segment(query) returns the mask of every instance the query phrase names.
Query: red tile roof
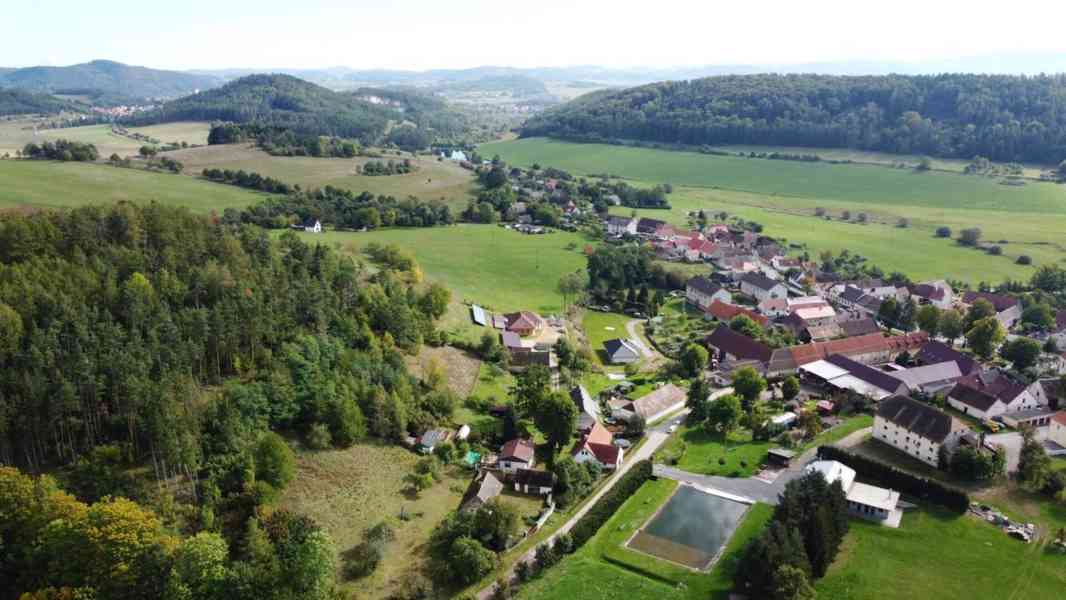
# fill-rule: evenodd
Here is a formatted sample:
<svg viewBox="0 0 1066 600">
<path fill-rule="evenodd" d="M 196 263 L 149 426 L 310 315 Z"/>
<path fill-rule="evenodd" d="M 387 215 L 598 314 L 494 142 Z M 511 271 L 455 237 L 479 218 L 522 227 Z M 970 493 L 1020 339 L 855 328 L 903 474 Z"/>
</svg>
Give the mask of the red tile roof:
<svg viewBox="0 0 1066 600">
<path fill-rule="evenodd" d="M 613 435 L 602 425 L 597 421 L 585 437 L 588 442 L 596 444 L 603 444 L 610 445 L 613 441 Z"/>
<path fill-rule="evenodd" d="M 1066 411 L 1061 411 L 1056 413 L 1052 416 L 1052 420 L 1053 420 L 1062 425 L 1066 427 Z"/>
<path fill-rule="evenodd" d="M 610 444 L 603 444 L 590 442 L 584 437 L 576 443 L 572 451 L 572 455 L 576 455 L 584 449 L 588 449 L 596 458 L 599 463 L 606 465 L 613 465 L 617 464 L 620 451 L 619 448 Z"/>
<path fill-rule="evenodd" d="M 769 319 L 766 317 L 748 309 L 740 306 L 724 303 L 718 300 L 714 300 L 711 304 L 704 309 L 707 313 L 721 321 L 729 321 L 735 317 L 742 314 L 749 317 L 761 326 L 766 327 L 769 323 Z"/>
<path fill-rule="evenodd" d="M 884 351 L 906 351 L 914 350 L 922 346 L 928 339 L 928 335 L 924 332 L 917 332 L 900 336 L 886 337 L 879 333 L 874 333 L 824 342 L 816 342 L 789 348 L 798 367 L 822 359 L 834 354 L 840 354 L 848 356 Z"/>
<path fill-rule="evenodd" d="M 504 444 L 498 458 L 505 460 L 518 460 L 529 463 L 532 462 L 534 455 L 534 446 L 531 441 L 523 439 L 513 439 Z"/>
<path fill-rule="evenodd" d="M 522 312 L 512 313 L 505 315 L 507 325 L 506 328 L 513 331 L 535 330 L 543 325 L 543 321 L 541 317 L 535 313 L 528 311 L 520 311 Z"/>
</svg>

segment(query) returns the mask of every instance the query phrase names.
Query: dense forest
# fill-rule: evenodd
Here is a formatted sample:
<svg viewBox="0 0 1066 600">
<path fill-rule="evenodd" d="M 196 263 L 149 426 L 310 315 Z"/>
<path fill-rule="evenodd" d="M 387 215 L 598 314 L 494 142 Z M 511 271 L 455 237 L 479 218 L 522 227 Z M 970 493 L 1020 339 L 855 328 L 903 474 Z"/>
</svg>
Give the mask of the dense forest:
<svg viewBox="0 0 1066 600">
<path fill-rule="evenodd" d="M 0 115 L 37 114 L 48 114 L 78 109 L 74 104 L 46 94 L 17 89 L 0 89 Z"/>
<path fill-rule="evenodd" d="M 1028 77 L 1020 76 L 949 74 L 933 76 L 744 75 L 658 83 L 623 90 L 593 93 L 530 118 L 522 130 L 522 136 L 550 136 L 588 141 L 639 140 L 690 145 L 751 144 L 845 148 L 968 159 L 978 155 L 999 161 L 1022 161 L 1056 164 L 1066 158 L 1066 75 Z"/>
<path fill-rule="evenodd" d="M 368 144 L 376 141 L 384 135 L 390 120 L 399 120 L 399 113 L 388 107 L 365 102 L 349 94 L 338 93 L 288 75 L 251 75 L 229 83 L 219 88 L 175 100 L 158 109 L 135 116 L 128 121 L 135 125 L 188 120 L 227 121 L 239 123 L 256 123 L 262 125 L 290 129 L 298 134 L 356 138 Z"/>
<path fill-rule="evenodd" d="M 237 124 L 233 123 L 218 123 L 212 125 L 208 137 L 208 145 L 239 143 L 253 140 L 258 147 L 275 156 L 299 156 L 352 158 L 357 155 L 358 149 L 354 143 L 337 138 L 324 137 L 316 134 L 298 134 L 289 129 L 267 126 L 256 123 Z"/>
<path fill-rule="evenodd" d="M 176 97 L 218 85 L 219 81 L 216 77 L 173 71 L 167 71 L 127 65 L 109 60 L 96 60 L 87 63 L 65 66 L 37 66 L 10 70 L 0 74 L 0 87 L 11 87 L 55 93 L 90 90 L 94 93 L 134 98 Z"/>
<path fill-rule="evenodd" d="M 306 244 L 290 233 L 276 239 L 257 227 L 233 225 L 161 205 L 119 205 L 5 217 L 0 223 L 0 462 L 31 472 L 56 469 L 76 501 L 47 480 L 32 481 L 12 469 L 0 471 L 0 598 L 13 598 L 23 591 L 69 588 L 84 594 L 61 597 L 140 598 L 328 598 L 334 572 L 331 541 L 311 520 L 279 511 L 262 511 L 292 477 L 292 453 L 273 429 L 303 437 L 311 447 L 348 446 L 366 436 L 395 440 L 448 419 L 457 401 L 449 392 L 427 388 L 408 374 L 401 355 L 439 337 L 433 322 L 447 308 L 448 292 L 436 285 L 418 293 L 412 286 L 418 271 L 388 268 L 371 275 L 357 262 L 326 247 Z M 129 468 L 145 465 L 148 472 L 134 478 Z M 114 539 L 92 531 L 116 531 Z M 59 598 L 42 591 L 36 598 Z"/>
</svg>

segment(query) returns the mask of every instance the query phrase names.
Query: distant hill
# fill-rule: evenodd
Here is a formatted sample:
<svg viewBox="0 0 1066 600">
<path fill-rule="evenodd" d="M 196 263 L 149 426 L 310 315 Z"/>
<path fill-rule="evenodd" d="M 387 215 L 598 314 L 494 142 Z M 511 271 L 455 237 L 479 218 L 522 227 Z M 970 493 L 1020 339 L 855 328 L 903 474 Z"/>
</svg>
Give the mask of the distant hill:
<svg viewBox="0 0 1066 600">
<path fill-rule="evenodd" d="M 0 89 L 0 115 L 37 114 L 48 114 L 78 109 L 73 103 L 59 99 L 47 94 L 31 92 L 18 89 Z"/>
<path fill-rule="evenodd" d="M 15 88 L 51 93 L 69 89 L 94 90 L 106 95 L 140 98 L 171 98 L 218 86 L 221 80 L 212 76 L 152 69 L 103 60 L 97 60 L 87 63 L 62 67 L 37 66 L 0 72 L 0 87 Z"/>
<path fill-rule="evenodd" d="M 372 103 L 348 93 L 339 93 L 289 75 L 250 75 L 231 82 L 221 87 L 166 103 L 158 110 L 141 114 L 129 120 L 134 124 L 140 124 L 192 120 L 209 121 L 213 120 L 260 124 L 287 128 L 302 134 L 329 135 L 375 141 L 383 135 L 390 121 L 403 119 L 402 113 L 387 105 Z"/>
<path fill-rule="evenodd" d="M 627 89 L 594 92 L 534 116 L 522 127 L 522 136 L 546 136 L 593 141 L 636 140 L 694 145 L 749 144 L 846 148 L 969 159 L 977 155 L 999 161 L 1025 161 L 1051 164 L 1066 159 L 1066 75 L 1027 77 L 999 75 L 948 74 L 932 76 L 739 75 L 657 83 Z"/>
</svg>

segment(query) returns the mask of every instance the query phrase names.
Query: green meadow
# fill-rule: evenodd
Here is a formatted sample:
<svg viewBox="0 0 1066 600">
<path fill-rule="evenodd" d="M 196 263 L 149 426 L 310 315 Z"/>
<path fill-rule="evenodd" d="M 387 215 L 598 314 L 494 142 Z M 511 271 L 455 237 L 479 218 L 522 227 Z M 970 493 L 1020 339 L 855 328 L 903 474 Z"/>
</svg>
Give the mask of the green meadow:
<svg viewBox="0 0 1066 600">
<path fill-rule="evenodd" d="M 465 207 L 474 192 L 474 178 L 472 172 L 462 168 L 452 161 L 439 161 L 433 157 L 388 156 L 380 159 L 352 158 L 279 157 L 270 155 L 247 144 L 227 144 L 175 151 L 167 155 L 185 164 L 187 174 L 199 174 L 205 167 L 255 172 L 307 188 L 331 186 L 359 193 L 365 191 L 378 195 L 389 195 L 402 199 L 412 196 L 425 200 L 444 200 L 457 211 Z M 375 176 L 359 175 L 355 173 L 356 166 L 371 161 L 404 160 L 411 159 L 418 167 L 417 171 L 406 175 Z"/>
<path fill-rule="evenodd" d="M 673 184 L 672 211 L 638 211 L 642 214 L 684 224 L 688 212 L 697 210 L 720 211 L 764 224 L 768 233 L 804 247 L 813 254 L 826 249 L 859 253 L 887 271 L 900 270 L 917 279 L 946 277 L 976 282 L 1028 277 L 1033 268 L 1014 264 L 1018 255 L 1029 255 L 1036 265 L 1066 260 L 1066 186 L 1030 181 L 1021 186 L 1004 186 L 994 179 L 937 171 L 923 173 L 869 164 L 840 165 L 715 156 L 689 152 L 567 142 L 538 138 L 483 144 L 479 150 L 488 157 L 497 154 L 513 164 L 554 166 L 587 175 L 607 173 L 633 180 L 634 185 Z M 1000 244 L 1003 256 L 995 256 L 934 237 L 936 227 L 947 225 L 955 232 L 967 227 L 981 227 L 984 241 Z M 855 222 L 859 212 L 867 213 L 868 223 L 863 226 Z M 829 219 L 815 217 L 815 208 L 825 208 Z M 845 210 L 851 212 L 851 221 L 841 219 Z M 901 218 L 909 221 L 906 229 L 898 226 Z M 628 213 L 630 209 L 616 208 L 615 212 Z"/>
<path fill-rule="evenodd" d="M 113 152 L 122 156 L 136 155 L 143 142 L 111 133 L 111 125 L 104 124 L 60 129 L 41 129 L 34 136 L 32 120 L 16 119 L 0 122 L 0 155 L 7 153 L 13 156 L 28 143 L 66 139 L 96 145 L 102 160 L 106 160 Z M 193 144 L 206 144 L 210 124 L 205 122 L 177 122 L 137 128 L 131 128 L 130 131 L 144 134 L 156 139 L 163 143 L 175 142 Z"/>
<path fill-rule="evenodd" d="M 153 201 L 168 205 L 183 206 L 200 213 L 221 212 L 226 208 L 240 208 L 265 198 L 266 194 L 231 186 L 212 183 L 191 177 L 153 172 L 130 168 L 118 168 L 107 165 L 67 162 L 12 160 L 0 160 L 0 208 L 66 208 L 123 201 L 145 203 Z"/>
<path fill-rule="evenodd" d="M 451 290 L 455 301 L 476 303 L 495 311 L 533 310 L 545 315 L 562 312 L 563 298 L 556 290 L 556 283 L 566 273 L 585 268 L 585 258 L 582 250 L 586 241 L 580 234 L 561 232 L 542 235 L 526 235 L 495 225 L 460 224 L 446 227 L 379 230 L 368 232 L 328 232 L 321 234 L 302 234 L 306 240 L 340 245 L 348 251 L 357 252 L 370 242 L 395 244 L 413 252 L 427 279 L 441 283 Z"/>
</svg>

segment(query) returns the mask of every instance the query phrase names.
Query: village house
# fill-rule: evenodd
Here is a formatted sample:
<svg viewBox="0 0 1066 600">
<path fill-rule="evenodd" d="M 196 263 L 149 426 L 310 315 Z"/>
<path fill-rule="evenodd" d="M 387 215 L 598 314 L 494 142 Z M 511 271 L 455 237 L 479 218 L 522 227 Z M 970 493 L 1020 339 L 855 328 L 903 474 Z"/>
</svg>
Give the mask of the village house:
<svg viewBox="0 0 1066 600">
<path fill-rule="evenodd" d="M 711 318 L 723 322 L 728 322 L 737 316 L 742 315 L 747 316 L 763 328 L 767 327 L 770 323 L 768 318 L 742 306 L 724 303 L 716 299 L 708 306 L 704 308 L 705 317 Z"/>
<path fill-rule="evenodd" d="M 781 282 L 773 280 L 761 273 L 755 272 L 744 274 L 740 279 L 740 286 L 741 292 L 756 299 L 759 302 L 772 298 L 787 298 L 787 289 Z"/>
<path fill-rule="evenodd" d="M 932 395 L 950 390 L 963 375 L 959 368 L 958 363 L 953 360 L 939 363 L 919 366 L 890 372 L 889 375 L 905 383 L 912 393 L 919 393 L 927 395 Z"/>
<path fill-rule="evenodd" d="M 846 496 L 848 511 L 850 515 L 882 524 L 889 527 L 898 528 L 902 517 L 902 510 L 898 508 L 900 493 L 896 491 L 866 484 L 855 481 L 856 472 L 839 461 L 818 460 L 811 463 L 805 469 L 806 473 L 819 472 L 829 484 L 839 481 Z"/>
<path fill-rule="evenodd" d="M 772 354 L 772 350 L 769 346 L 733 330 L 727 324 L 721 324 L 705 340 L 706 346 L 713 351 L 712 359 L 718 360 L 721 370 L 731 370 L 735 367 L 752 362 L 763 363 L 768 362 Z"/>
<path fill-rule="evenodd" d="M 1048 399 L 1040 382 L 1035 382 L 1029 385 L 1014 380 L 1002 372 L 991 370 L 977 373 L 960 379 L 948 395 L 947 401 L 950 406 L 963 413 L 981 419 L 989 419 L 1009 413 L 1039 409 L 1048 406 Z"/>
<path fill-rule="evenodd" d="M 730 303 L 732 300 L 732 296 L 729 291 L 719 284 L 715 283 L 704 277 L 697 276 L 689 279 L 686 283 L 686 300 L 691 304 L 700 308 L 705 308 L 710 305 L 713 301 L 717 300 L 724 303 Z"/>
<path fill-rule="evenodd" d="M 501 472 L 514 475 L 519 469 L 531 469 L 535 464 L 535 455 L 534 446 L 531 441 L 523 439 L 515 439 L 509 441 L 503 445 L 497 459 L 497 466 Z"/>
<path fill-rule="evenodd" d="M 881 328 L 873 318 L 866 318 L 847 320 L 838 320 L 838 324 L 846 337 L 853 337 L 866 335 L 881 332 Z"/>
<path fill-rule="evenodd" d="M 770 259 L 771 266 L 778 271 L 783 273 L 793 269 L 801 269 L 801 263 L 798 258 L 783 256 L 775 256 Z"/>
<path fill-rule="evenodd" d="M 613 444 L 613 435 L 601 425 L 597 423 L 588 433 L 583 435 L 575 444 L 571 452 L 572 457 L 576 463 L 583 464 L 590 461 L 596 463 L 605 470 L 615 470 L 623 461 L 623 450 Z"/>
<path fill-rule="evenodd" d="M 718 247 L 715 243 L 698 237 L 692 237 L 683 243 L 681 249 L 684 254 L 684 259 L 688 262 L 698 262 L 711 259 Z"/>
<path fill-rule="evenodd" d="M 1045 442 L 1049 442 L 1054 445 L 1049 451 L 1049 454 L 1058 455 L 1066 454 L 1066 412 L 1057 412 L 1052 417 L 1048 426 L 1047 435 Z"/>
<path fill-rule="evenodd" d="M 545 324 L 543 319 L 535 313 L 528 311 L 515 312 L 504 315 L 506 322 L 505 327 L 506 331 L 516 333 L 523 337 L 533 336 L 539 334 L 543 329 Z"/>
<path fill-rule="evenodd" d="M 929 405 L 905 396 L 895 396 L 884 400 L 879 404 L 873 427 L 873 437 L 933 467 L 939 467 L 940 453 L 941 446 L 953 451 L 959 439 L 968 429 L 954 421 L 950 415 Z"/>
<path fill-rule="evenodd" d="M 636 234 L 650 237 L 655 236 L 660 230 L 662 228 L 666 226 L 666 222 L 648 218 L 641 218 L 637 221 L 636 228 Z"/>
<path fill-rule="evenodd" d="M 321 221 L 316 219 L 312 219 L 304 222 L 302 226 L 304 232 L 317 234 L 322 233 L 323 229 Z"/>
<path fill-rule="evenodd" d="M 671 382 L 663 385 L 646 395 L 631 402 L 628 410 L 641 417 L 649 423 L 684 407 L 686 392 Z"/>
<path fill-rule="evenodd" d="M 963 296 L 962 302 L 968 306 L 972 306 L 978 299 L 983 299 L 991 303 L 995 310 L 997 319 L 1005 329 L 1009 330 L 1021 319 L 1022 311 L 1020 300 L 1011 296 L 985 292 L 981 292 L 967 291 Z"/>
<path fill-rule="evenodd" d="M 472 480 L 460 504 L 460 510 L 463 512 L 472 512 L 477 510 L 494 498 L 498 497 L 504 489 L 504 485 L 491 471 L 484 471 Z"/>
<path fill-rule="evenodd" d="M 773 350 L 771 357 L 765 368 L 767 376 L 780 376 L 795 372 L 799 367 L 835 354 L 839 354 L 868 365 L 884 364 L 890 362 L 903 352 L 914 352 L 929 340 L 926 332 L 915 332 L 899 336 L 885 336 L 879 333 L 820 342 L 815 342 Z"/>
<path fill-rule="evenodd" d="M 603 345 L 608 361 L 612 364 L 627 364 L 637 362 L 641 357 L 641 352 L 629 339 L 618 338 L 605 341 Z"/>
<path fill-rule="evenodd" d="M 608 235 L 614 235 L 618 236 L 625 235 L 635 235 L 637 232 L 637 219 L 621 216 L 609 216 L 606 220 L 606 227 Z"/>
<path fill-rule="evenodd" d="M 446 429 L 430 429 L 421 435 L 418 440 L 418 447 L 419 451 L 425 454 L 429 454 L 433 452 L 436 447 L 451 440 L 453 432 Z"/>
<path fill-rule="evenodd" d="M 583 385 L 578 385 L 571 388 L 570 392 L 570 396 L 578 411 L 577 426 L 578 433 L 588 433 L 599 421 L 600 411 L 599 406 Z"/>
<path fill-rule="evenodd" d="M 956 363 L 962 376 L 966 376 L 980 369 L 980 365 L 972 356 L 958 351 L 947 344 L 938 341 L 932 340 L 922 346 L 915 356 L 915 361 L 922 365 L 939 364 L 945 362 L 952 362 Z"/>
<path fill-rule="evenodd" d="M 555 478 L 554 474 L 550 472 L 532 469 L 520 469 L 515 474 L 513 480 L 514 490 L 523 494 L 532 495 L 547 496 L 552 493 L 555 483 Z"/>
<path fill-rule="evenodd" d="M 916 297 L 919 304 L 931 304 L 942 310 L 952 308 L 955 300 L 954 292 L 950 285 L 944 280 L 935 280 L 914 285 L 909 288 L 910 295 Z"/>
<path fill-rule="evenodd" d="M 777 318 L 784 317 L 790 314 L 789 307 L 789 303 L 787 298 L 769 298 L 759 303 L 757 307 L 760 313 L 770 318 Z"/>
</svg>

